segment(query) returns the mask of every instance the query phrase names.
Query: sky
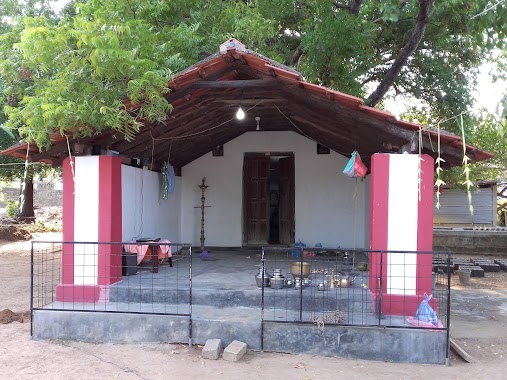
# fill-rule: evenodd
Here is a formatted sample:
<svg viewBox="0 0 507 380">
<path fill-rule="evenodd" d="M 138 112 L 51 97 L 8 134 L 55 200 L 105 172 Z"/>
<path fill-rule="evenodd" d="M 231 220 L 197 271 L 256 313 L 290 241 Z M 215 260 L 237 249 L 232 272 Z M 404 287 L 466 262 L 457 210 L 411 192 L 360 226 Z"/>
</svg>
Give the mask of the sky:
<svg viewBox="0 0 507 380">
<path fill-rule="evenodd" d="M 491 113 L 495 113 L 497 106 L 507 92 L 507 82 L 503 81 L 499 81 L 494 84 L 492 78 L 489 73 L 490 67 L 485 65 L 481 69 L 478 78 L 478 85 L 476 89 L 476 94 L 474 94 L 478 105 L 482 106 L 487 109 Z"/>
</svg>

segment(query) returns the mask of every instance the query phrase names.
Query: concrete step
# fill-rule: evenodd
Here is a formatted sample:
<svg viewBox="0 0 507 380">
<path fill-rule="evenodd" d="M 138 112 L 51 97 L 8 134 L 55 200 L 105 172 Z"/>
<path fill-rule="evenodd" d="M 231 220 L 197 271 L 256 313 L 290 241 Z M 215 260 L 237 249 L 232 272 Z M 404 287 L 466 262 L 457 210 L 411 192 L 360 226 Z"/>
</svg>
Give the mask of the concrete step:
<svg viewBox="0 0 507 380">
<path fill-rule="evenodd" d="M 371 302 L 371 296 L 369 290 L 355 284 L 350 288 L 336 288 L 325 291 L 318 291 L 316 285 L 302 289 L 302 298 L 299 290 L 293 288 L 273 289 L 266 287 L 264 297 L 264 307 L 288 310 L 299 310 L 301 302 L 305 310 L 350 310 L 361 309 Z M 144 289 L 131 287 L 111 286 L 109 297 L 110 302 L 128 303 L 186 305 L 190 304 L 190 289 L 176 289 L 154 288 Z M 192 289 L 192 305 L 212 306 L 217 308 L 238 307 L 251 307 L 260 308 L 262 303 L 262 289 L 244 290 L 216 289 Z"/>
</svg>

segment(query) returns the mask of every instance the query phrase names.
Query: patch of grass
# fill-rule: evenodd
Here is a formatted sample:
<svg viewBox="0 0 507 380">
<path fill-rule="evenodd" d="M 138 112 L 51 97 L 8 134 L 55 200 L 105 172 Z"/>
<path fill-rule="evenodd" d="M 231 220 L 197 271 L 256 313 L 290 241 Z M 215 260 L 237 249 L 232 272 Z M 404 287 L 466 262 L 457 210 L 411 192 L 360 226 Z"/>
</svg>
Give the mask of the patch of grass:
<svg viewBox="0 0 507 380">
<path fill-rule="evenodd" d="M 61 232 L 62 228 L 60 224 L 54 223 L 44 223 L 41 221 L 37 221 L 35 222 L 36 223 L 23 225 L 25 229 L 31 233 L 42 232 Z"/>
<path fill-rule="evenodd" d="M 6 204 L 6 214 L 8 218 L 15 218 L 17 213 L 18 207 L 18 202 L 13 200 L 9 200 Z"/>
</svg>

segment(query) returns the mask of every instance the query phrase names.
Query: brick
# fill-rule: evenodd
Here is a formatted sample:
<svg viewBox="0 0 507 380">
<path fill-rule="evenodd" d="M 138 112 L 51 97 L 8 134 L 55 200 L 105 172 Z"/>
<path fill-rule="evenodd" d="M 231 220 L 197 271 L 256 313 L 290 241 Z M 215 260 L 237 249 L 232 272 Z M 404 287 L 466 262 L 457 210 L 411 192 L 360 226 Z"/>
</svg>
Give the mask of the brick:
<svg viewBox="0 0 507 380">
<path fill-rule="evenodd" d="M 243 342 L 235 340 L 229 344 L 225 349 L 223 355 L 223 359 L 229 361 L 236 362 L 240 360 L 245 354 L 247 351 L 247 344 Z"/>
<path fill-rule="evenodd" d="M 499 272 L 501 268 L 500 269 L 500 265 L 499 265 L 492 260 L 488 259 L 477 259 L 472 261 L 475 263 L 473 264 L 480 267 L 486 272 Z"/>
<path fill-rule="evenodd" d="M 499 265 L 502 270 L 507 271 L 507 260 L 503 259 L 499 259 L 501 260 L 495 260 L 495 263 Z"/>
<path fill-rule="evenodd" d="M 222 352 L 222 343 L 221 339 L 208 339 L 205 345 L 202 350 L 202 357 L 206 359 L 208 359 L 217 360 Z"/>
<path fill-rule="evenodd" d="M 484 270 L 480 267 L 478 266 L 471 265 L 467 266 L 460 266 L 460 270 L 463 269 L 467 269 L 471 271 L 471 277 L 485 277 L 484 272 Z"/>
</svg>

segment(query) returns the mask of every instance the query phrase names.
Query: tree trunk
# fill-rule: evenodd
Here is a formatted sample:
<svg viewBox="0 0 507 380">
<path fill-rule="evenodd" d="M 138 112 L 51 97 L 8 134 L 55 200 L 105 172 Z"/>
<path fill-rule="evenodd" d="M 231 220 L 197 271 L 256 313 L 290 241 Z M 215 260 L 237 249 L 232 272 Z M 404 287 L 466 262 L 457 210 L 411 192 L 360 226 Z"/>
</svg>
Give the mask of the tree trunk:
<svg viewBox="0 0 507 380">
<path fill-rule="evenodd" d="M 354 0 L 351 5 L 350 9 L 350 13 L 356 16 L 359 14 L 359 11 L 362 4 L 363 0 Z"/>
<path fill-rule="evenodd" d="M 434 0 L 419 0 L 419 11 L 416 24 L 413 32 L 408 41 L 403 48 L 391 67 L 387 70 L 384 78 L 372 94 L 368 98 L 366 103 L 373 108 L 385 95 L 396 79 L 407 62 L 409 57 L 415 52 L 418 46 L 423 39 L 427 23 L 429 22 L 431 11 L 433 6 Z"/>
<path fill-rule="evenodd" d="M 19 209 L 17 215 L 18 219 L 26 223 L 34 223 L 35 219 L 33 203 L 33 165 L 28 165 L 25 170 L 24 180 L 21 186 L 21 192 L 19 200 Z"/>
</svg>

